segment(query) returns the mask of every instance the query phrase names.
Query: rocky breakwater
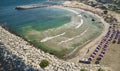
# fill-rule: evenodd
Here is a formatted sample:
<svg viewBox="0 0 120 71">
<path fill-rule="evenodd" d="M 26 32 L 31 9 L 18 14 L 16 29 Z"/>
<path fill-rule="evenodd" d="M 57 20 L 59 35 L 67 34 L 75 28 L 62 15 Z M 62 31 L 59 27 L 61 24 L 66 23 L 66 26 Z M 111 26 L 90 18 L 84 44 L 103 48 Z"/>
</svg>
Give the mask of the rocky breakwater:
<svg viewBox="0 0 120 71">
<path fill-rule="evenodd" d="M 49 4 L 48 6 L 48 4 L 42 5 L 37 4 L 35 5 L 26 5 L 22 6 L 18 6 L 14 9 L 20 10 L 24 10 L 28 9 L 39 8 L 48 7 L 53 6 Z"/>
<path fill-rule="evenodd" d="M 23 39 L 22 38 L 15 35 L 6 30 L 0 26 L 0 42 L 3 43 L 6 48 L 4 48 L 13 54 L 19 57 L 25 64 L 26 65 L 30 66 L 36 70 L 41 71 L 80 71 L 80 69 L 84 68 L 88 70 L 89 71 L 96 71 L 100 68 L 102 68 L 106 70 L 107 71 L 109 70 L 109 68 L 102 65 L 100 65 L 88 64 L 90 65 L 77 63 L 68 62 L 58 59 L 56 56 L 52 55 L 48 54 L 50 53 L 45 53 L 45 52 L 39 49 L 38 49 L 31 45 Z M 40 63 L 43 59 L 48 60 L 50 62 L 49 66 L 45 67 L 47 68 L 42 69 L 39 65 Z M 14 60 L 14 57 L 13 58 Z"/>
<path fill-rule="evenodd" d="M 18 55 L 12 54 L 12 52 L 7 49 L 6 48 L 4 45 L 5 44 L 0 43 L 0 71 L 14 71 L 12 70 L 17 71 L 26 71 L 24 70 L 29 71 L 34 71 L 35 69 L 30 66 L 27 65 L 21 60 L 22 59 L 17 56 Z"/>
</svg>

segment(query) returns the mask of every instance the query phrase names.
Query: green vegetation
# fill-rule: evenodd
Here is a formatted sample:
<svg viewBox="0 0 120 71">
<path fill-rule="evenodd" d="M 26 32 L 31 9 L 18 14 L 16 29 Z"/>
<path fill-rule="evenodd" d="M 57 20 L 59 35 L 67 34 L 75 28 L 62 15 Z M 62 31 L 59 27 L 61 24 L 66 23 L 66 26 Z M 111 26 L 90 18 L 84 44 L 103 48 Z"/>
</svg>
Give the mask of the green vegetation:
<svg viewBox="0 0 120 71">
<path fill-rule="evenodd" d="M 102 11 L 105 13 L 103 14 L 108 14 L 108 11 L 106 10 Z"/>
<path fill-rule="evenodd" d="M 50 63 L 46 60 L 42 60 L 40 64 L 39 64 L 41 68 L 44 68 L 48 66 L 49 64 Z"/>
<path fill-rule="evenodd" d="M 86 69 L 82 69 L 79 71 L 88 71 Z"/>
<path fill-rule="evenodd" d="M 99 67 L 98 71 L 106 71 L 104 69 L 100 68 Z"/>
</svg>

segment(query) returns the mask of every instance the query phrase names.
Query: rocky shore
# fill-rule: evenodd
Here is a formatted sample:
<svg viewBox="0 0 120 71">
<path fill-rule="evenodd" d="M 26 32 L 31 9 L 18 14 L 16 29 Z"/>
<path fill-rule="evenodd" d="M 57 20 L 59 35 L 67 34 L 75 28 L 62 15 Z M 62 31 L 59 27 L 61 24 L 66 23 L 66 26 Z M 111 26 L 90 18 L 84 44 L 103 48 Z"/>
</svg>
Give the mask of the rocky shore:
<svg viewBox="0 0 120 71">
<path fill-rule="evenodd" d="M 83 68 L 88 70 L 89 71 L 98 71 L 99 68 L 101 68 L 105 70 L 106 71 L 114 71 L 110 69 L 110 68 L 103 65 L 89 64 L 85 64 L 69 62 L 58 59 L 57 57 L 48 53 L 46 53 L 40 49 L 38 49 L 20 37 L 19 37 L 14 34 L 9 32 L 9 30 L 6 30 L 4 27 L 3 29 L 0 25 L 0 71 L 6 70 L 5 71 L 7 70 L 4 69 L 8 68 L 8 70 L 7 71 L 10 69 L 11 70 L 15 69 L 19 71 L 19 70 L 26 71 L 37 71 L 35 70 L 40 71 L 80 71 L 80 69 L 84 69 Z M 111 23 L 115 23 L 120 20 L 114 18 L 111 14 L 107 13 L 106 15 L 103 11 L 104 10 L 99 9 L 99 7 L 97 7 L 94 9 L 90 4 L 89 8 L 88 6 L 84 6 L 83 4 L 79 3 L 71 3 L 73 4 L 65 5 L 63 6 L 67 7 L 78 8 L 82 9 L 86 11 L 89 11 L 103 17 L 106 22 Z M 43 59 L 48 60 L 50 63 L 51 64 L 44 69 L 42 69 L 39 65 L 40 63 Z M 85 52 L 84 50 L 83 52 Z M 80 57 L 79 55 L 78 57 Z M 18 65 L 17 63 L 18 61 Z M 86 9 L 87 8 L 89 9 Z"/>
<path fill-rule="evenodd" d="M 18 55 L 12 54 L 12 52 L 7 49 L 4 45 L 5 44 L 0 43 L 0 71 L 9 71 L 13 70 L 18 71 L 25 71 L 23 70 L 30 71 L 28 70 L 33 71 L 35 70 L 30 66 L 27 65 L 21 60 L 22 59 L 17 56 Z"/>
<path fill-rule="evenodd" d="M 22 38 L 17 36 L 13 34 L 1 27 L 0 28 L 0 42 L 4 44 L 1 45 L 5 47 L 1 47 L 0 45 L 0 55 L 2 53 L 2 55 L 4 56 L 2 57 L 8 56 L 12 56 L 11 59 L 12 60 L 17 60 L 17 58 L 12 55 L 14 55 L 18 57 L 19 59 L 20 57 L 21 62 L 24 62 L 22 63 L 26 65 L 22 65 L 25 67 L 22 67 L 24 71 L 29 71 L 25 69 L 27 68 L 28 69 L 30 68 L 31 69 L 32 67 L 33 71 L 37 70 L 40 71 L 80 71 L 80 69 L 84 68 L 88 70 L 89 71 L 96 71 L 100 68 L 102 68 L 106 70 L 107 71 L 109 68 L 105 66 L 101 65 L 96 65 L 92 64 L 86 65 L 88 64 L 83 64 L 77 63 L 67 62 L 59 59 L 53 55 L 48 54 L 50 53 L 45 53 L 45 52 L 39 49 L 38 49 L 31 45 L 23 39 Z M 50 62 L 49 66 L 48 66 L 44 69 L 42 69 L 39 65 L 41 61 L 41 60 L 45 59 L 49 61 Z M 3 64 L 4 63 L 0 63 L 2 66 Z M 9 62 L 6 58 L 6 63 L 7 61 Z M 3 53 L 1 52 L 4 52 L 4 53 Z M 7 53 L 5 54 L 4 54 L 5 53 Z M 19 64 L 18 65 L 19 67 Z"/>
<path fill-rule="evenodd" d="M 103 65 L 95 64 L 85 64 L 69 62 L 58 59 L 57 57 L 48 53 L 46 53 L 40 49 L 38 49 L 35 47 L 31 45 L 26 41 L 20 37 L 16 36 L 16 35 L 9 32 L 10 31 L 3 28 L 0 25 L 0 43 L 3 43 L 2 46 L 4 45 L 4 47 L 1 47 L 0 45 L 0 54 L 4 55 L 2 56 L 3 58 L 1 59 L 6 58 L 10 58 L 12 60 L 19 60 L 19 57 L 22 65 L 23 63 L 23 67 L 22 67 L 24 71 L 28 71 L 30 69 L 34 71 L 36 70 L 41 71 L 80 71 L 80 69 L 84 69 L 83 68 L 88 70 L 89 71 L 98 71 L 99 68 L 101 68 L 105 70 L 106 71 L 113 71 L 110 68 Z M 110 23 L 112 18 L 114 17 L 109 14 L 104 14 L 102 10 L 98 9 L 95 9 L 91 7 L 87 7 L 88 9 L 84 8 L 87 6 L 84 6 L 82 3 L 81 5 L 77 4 L 73 5 L 72 4 L 70 5 L 63 5 L 66 7 L 70 7 L 83 9 L 83 10 L 92 12 L 93 13 L 98 14 L 98 15 L 103 17 L 106 22 Z M 42 69 L 39 65 L 40 63 L 43 59 L 48 60 L 50 62 L 49 66 L 48 66 L 44 69 Z M 9 64 L 9 61 L 5 59 L 7 64 L 7 61 Z M 3 65 L 2 61 L 0 61 L 1 62 L 0 65 Z M 18 65 L 14 66 L 17 67 L 21 67 Z M 13 55 L 17 56 L 18 57 L 14 57 Z M 13 56 L 11 58 L 8 56 Z M 7 54 L 4 54 L 5 53 Z"/>
</svg>

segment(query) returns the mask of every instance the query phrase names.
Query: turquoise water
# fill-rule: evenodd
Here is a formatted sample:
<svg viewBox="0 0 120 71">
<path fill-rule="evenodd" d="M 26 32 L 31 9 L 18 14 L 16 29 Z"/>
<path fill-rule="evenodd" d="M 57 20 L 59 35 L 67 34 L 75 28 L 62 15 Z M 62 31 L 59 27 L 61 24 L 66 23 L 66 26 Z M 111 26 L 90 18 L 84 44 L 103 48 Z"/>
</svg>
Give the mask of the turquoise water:
<svg viewBox="0 0 120 71">
<path fill-rule="evenodd" d="M 32 26 L 33 29 L 41 31 L 44 30 L 51 28 L 58 27 L 69 22 L 70 22 L 70 15 L 69 17 L 70 12 L 67 11 L 62 9 L 52 8 L 40 8 L 25 10 L 15 10 L 15 7 L 21 5 L 35 4 L 39 4 L 48 3 L 47 0 L 0 0 L 0 23 L 3 24 L 9 28 L 13 31 L 14 31 L 19 34 L 19 31 L 21 31 L 23 27 L 30 26 Z"/>
<path fill-rule="evenodd" d="M 48 0 L 0 0 L 0 24 L 2 24 L 9 28 L 10 29 L 17 34 L 21 36 L 26 39 L 32 43 L 36 46 L 42 49 L 43 50 L 58 56 L 59 58 L 61 57 L 62 59 L 64 55 L 72 51 L 74 49 L 65 49 L 61 48 L 60 51 L 58 51 L 44 44 L 39 42 L 42 36 L 44 36 L 44 32 L 43 35 L 39 32 L 37 31 L 43 31 L 52 28 L 61 26 L 71 21 L 71 16 L 72 14 L 73 18 L 72 16 L 73 19 L 74 17 L 73 13 L 72 13 L 68 11 L 63 9 L 53 8 L 40 8 L 24 10 L 15 10 L 15 7 L 21 5 L 35 4 L 39 4 L 50 3 L 46 1 Z M 99 28 L 99 20 L 97 21 L 97 18 L 88 14 L 84 12 L 80 12 L 79 10 L 75 9 L 78 11 L 79 11 L 83 17 L 85 28 L 86 30 L 86 26 L 90 27 L 92 31 L 93 30 L 97 30 L 93 32 L 97 35 L 96 32 L 99 34 L 99 31 L 101 31 L 101 28 Z M 32 34 L 29 35 L 29 31 L 33 31 Z M 34 32 L 38 32 L 38 34 L 33 35 Z M 96 20 L 96 21 L 91 21 L 92 18 Z M 73 34 L 74 31 L 71 31 L 70 34 Z M 78 45 L 78 43 L 76 43 L 72 45 Z M 87 18 L 83 16 L 85 16 L 86 14 Z M 70 37 L 66 35 L 64 35 L 67 37 Z M 84 26 L 83 29 L 80 30 L 84 30 Z M 91 35 L 88 36 L 92 36 L 92 33 Z M 78 32 L 77 30 L 76 32 Z M 57 47 L 56 48 L 57 50 Z"/>
</svg>

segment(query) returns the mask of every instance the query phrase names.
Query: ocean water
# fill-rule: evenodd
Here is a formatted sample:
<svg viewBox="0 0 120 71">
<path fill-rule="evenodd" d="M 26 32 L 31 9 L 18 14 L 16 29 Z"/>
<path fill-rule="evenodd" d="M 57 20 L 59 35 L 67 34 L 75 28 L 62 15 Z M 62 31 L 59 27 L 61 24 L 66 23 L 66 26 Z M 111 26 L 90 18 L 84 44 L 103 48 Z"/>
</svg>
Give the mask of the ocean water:
<svg viewBox="0 0 120 71">
<path fill-rule="evenodd" d="M 71 51 L 71 49 L 69 50 L 63 50 L 63 48 L 60 49 L 60 51 L 58 51 L 48 46 L 43 43 L 41 43 L 39 39 L 40 39 L 42 35 L 37 34 L 33 35 L 29 35 L 29 31 L 31 31 L 32 29 L 33 33 L 35 32 L 33 30 L 42 31 L 52 28 L 58 27 L 68 23 L 76 16 L 74 14 L 67 10 L 55 8 L 47 8 L 49 7 L 44 8 L 40 8 L 24 10 L 16 10 L 15 7 L 17 6 L 33 4 L 37 4 L 52 3 L 45 0 L 0 0 L 0 24 L 2 24 L 13 31 L 14 32 L 19 35 L 31 42 L 36 46 L 42 49 L 43 50 L 53 54 L 59 57 L 59 56 L 62 57 L 67 53 Z M 94 31 L 95 33 L 101 31 L 101 28 L 100 28 L 99 27 L 99 20 L 97 21 L 97 18 L 93 16 L 79 10 L 75 9 L 77 11 L 83 16 L 84 24 L 90 27 L 91 29 L 92 30 L 96 30 Z M 95 19 L 96 21 L 91 21 L 91 19 Z M 57 2 L 57 5 L 58 4 L 62 2 Z M 69 34 L 73 34 L 73 30 L 72 32 Z M 53 5 L 55 2 L 53 3 L 52 1 Z M 73 19 L 76 20 L 76 19 L 77 18 Z M 68 36 L 66 35 L 65 35 L 66 37 Z M 87 19 L 86 17 L 87 15 Z M 100 26 L 101 27 L 101 24 Z M 57 47 L 56 48 L 57 50 Z"/>
<path fill-rule="evenodd" d="M 34 4 L 38 4 L 51 3 L 46 0 L 0 0 L 0 24 L 2 24 L 6 26 L 13 31 L 20 35 L 22 34 L 20 33 L 23 27 L 32 26 L 33 29 L 41 31 L 46 30 L 50 28 L 58 27 L 67 23 L 71 21 L 69 20 L 71 20 L 69 15 L 70 13 L 71 12 L 62 9 L 54 8 L 40 8 L 25 10 L 16 10 L 15 8 L 16 6 L 25 5 Z"/>
</svg>

